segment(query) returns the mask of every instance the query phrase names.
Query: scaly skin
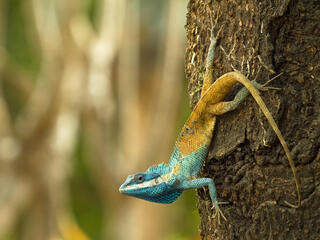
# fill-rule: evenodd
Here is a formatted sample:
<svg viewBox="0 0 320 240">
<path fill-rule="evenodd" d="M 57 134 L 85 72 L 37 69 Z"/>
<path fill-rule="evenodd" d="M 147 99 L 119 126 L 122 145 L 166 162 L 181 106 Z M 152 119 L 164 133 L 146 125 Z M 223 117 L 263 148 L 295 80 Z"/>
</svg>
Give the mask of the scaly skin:
<svg viewBox="0 0 320 240">
<path fill-rule="evenodd" d="M 238 72 L 230 72 L 225 74 L 219 78 L 212 84 L 212 71 L 214 51 L 216 40 L 212 37 L 207 58 L 206 67 L 206 71 L 200 99 L 185 124 L 175 144 L 173 153 L 168 164 L 161 164 L 157 166 L 149 168 L 146 172 L 127 176 L 127 180 L 123 183 L 119 189 L 122 193 L 149 201 L 168 204 L 176 200 L 184 190 L 194 188 L 208 187 L 210 196 L 217 213 L 219 221 L 220 215 L 226 220 L 218 205 L 215 186 L 212 178 L 199 178 L 198 176 L 201 168 L 207 156 L 208 151 L 212 138 L 217 116 L 236 109 L 240 103 L 244 101 L 250 92 L 256 101 L 278 137 L 284 149 L 291 167 L 295 179 L 298 196 L 298 206 L 287 203 L 291 207 L 299 207 L 301 203 L 300 191 L 300 187 L 295 167 L 288 148 L 272 116 L 260 96 L 258 89 L 265 90 L 268 88 L 255 82 L 251 82 L 242 74 Z M 229 91 L 238 81 L 245 86 L 236 95 L 233 101 L 226 102 L 222 101 Z"/>
</svg>

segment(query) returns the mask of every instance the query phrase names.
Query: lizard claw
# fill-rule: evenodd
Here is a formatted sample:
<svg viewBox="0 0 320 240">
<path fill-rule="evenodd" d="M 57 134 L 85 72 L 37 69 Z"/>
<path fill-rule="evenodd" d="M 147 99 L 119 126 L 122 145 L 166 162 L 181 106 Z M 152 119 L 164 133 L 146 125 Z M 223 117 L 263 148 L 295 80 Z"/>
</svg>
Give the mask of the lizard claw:
<svg viewBox="0 0 320 240">
<path fill-rule="evenodd" d="M 268 85 L 271 81 L 272 80 L 274 79 L 270 79 L 270 80 L 263 84 L 260 84 L 254 81 L 252 81 L 253 85 L 260 91 L 276 90 L 281 90 L 281 88 L 271 87 L 265 86 Z"/>
<path fill-rule="evenodd" d="M 284 73 L 282 71 L 281 73 L 272 78 L 262 85 L 262 89 L 260 90 L 267 90 L 272 89 L 277 90 L 281 90 L 281 88 L 269 87 L 265 87 L 274 80 L 279 77 Z"/>
<path fill-rule="evenodd" d="M 300 207 L 299 203 L 298 205 L 296 205 L 292 204 L 286 201 L 284 201 L 286 205 L 292 208 L 296 208 L 296 209 Z"/>
<path fill-rule="evenodd" d="M 276 90 L 281 90 L 281 88 L 272 87 L 266 86 L 269 84 L 274 80 L 283 74 L 283 72 L 279 74 L 269 80 L 263 84 L 260 84 L 255 81 L 256 80 L 252 81 L 252 82 L 255 87 L 259 90 L 261 91 Z"/>
<path fill-rule="evenodd" d="M 224 205 L 229 204 L 229 202 L 218 202 L 219 205 Z"/>
<path fill-rule="evenodd" d="M 225 217 L 223 213 L 217 204 L 214 204 L 213 203 L 212 209 L 215 209 L 216 213 L 213 215 L 214 217 L 217 216 L 218 220 L 218 224 L 221 224 L 220 220 L 220 216 L 222 216 L 222 218 L 226 221 L 228 221 L 226 217 Z M 228 204 L 228 202 L 219 202 L 218 204 Z"/>
<path fill-rule="evenodd" d="M 264 91 L 273 90 L 281 90 L 281 88 L 271 87 L 264 87 L 263 85 L 263 87 L 258 90 Z"/>
</svg>

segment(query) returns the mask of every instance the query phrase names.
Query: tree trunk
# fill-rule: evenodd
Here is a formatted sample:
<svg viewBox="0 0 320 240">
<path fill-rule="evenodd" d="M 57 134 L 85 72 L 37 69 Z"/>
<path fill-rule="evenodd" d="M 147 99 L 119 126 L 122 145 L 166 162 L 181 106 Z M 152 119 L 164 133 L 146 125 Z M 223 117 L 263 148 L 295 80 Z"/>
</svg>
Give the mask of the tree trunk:
<svg viewBox="0 0 320 240">
<path fill-rule="evenodd" d="M 220 205 L 229 222 L 222 221 L 219 225 L 213 214 L 207 188 L 198 191 L 199 199 L 198 207 L 201 218 L 200 230 L 203 239 L 320 239 L 320 139 L 320 21 L 320 2 L 316 0 L 303 0 L 261 1 L 252 0 L 236 1 L 216 1 L 190 0 L 188 7 L 187 24 L 187 36 L 186 69 L 192 106 L 199 99 L 201 82 L 203 77 L 206 56 L 210 40 L 210 30 L 213 25 L 215 35 L 219 32 L 214 59 L 214 79 L 229 71 L 236 69 L 247 75 L 249 79 L 263 83 L 277 75 L 282 74 L 270 84 L 281 89 L 280 91 L 270 90 L 261 93 L 263 98 L 276 121 L 292 152 L 301 184 L 302 196 L 302 206 L 297 209 L 288 207 L 284 201 L 296 204 L 297 194 L 293 177 L 288 161 L 280 144 L 254 100 L 250 97 L 236 110 L 219 117 L 206 164 L 203 168 L 202 175 L 213 178 L 216 184 L 219 201 L 228 201 L 228 205 Z M 229 95 L 231 100 L 236 89 Z"/>
</svg>

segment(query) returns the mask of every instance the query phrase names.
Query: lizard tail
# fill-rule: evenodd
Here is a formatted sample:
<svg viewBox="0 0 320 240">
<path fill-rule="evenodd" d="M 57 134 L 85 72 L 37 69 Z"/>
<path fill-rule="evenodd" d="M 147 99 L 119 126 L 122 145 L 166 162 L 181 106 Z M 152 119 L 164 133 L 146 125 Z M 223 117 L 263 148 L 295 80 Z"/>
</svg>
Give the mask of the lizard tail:
<svg viewBox="0 0 320 240">
<path fill-rule="evenodd" d="M 293 161 L 291 154 L 286 142 L 283 137 L 275 121 L 267 107 L 264 102 L 260 96 L 259 92 L 257 89 L 250 80 L 247 79 L 244 75 L 239 72 L 230 72 L 223 75 L 216 80 L 216 82 L 220 80 L 223 81 L 231 83 L 236 81 L 239 82 L 245 86 L 251 94 L 261 109 L 278 138 L 283 148 L 288 159 L 289 164 L 292 170 L 293 175 L 295 180 L 296 189 L 297 189 L 298 200 L 298 204 L 296 205 L 291 204 L 285 201 L 288 206 L 292 207 L 297 208 L 301 206 L 301 194 L 299 178 L 298 178 L 294 162 Z"/>
</svg>

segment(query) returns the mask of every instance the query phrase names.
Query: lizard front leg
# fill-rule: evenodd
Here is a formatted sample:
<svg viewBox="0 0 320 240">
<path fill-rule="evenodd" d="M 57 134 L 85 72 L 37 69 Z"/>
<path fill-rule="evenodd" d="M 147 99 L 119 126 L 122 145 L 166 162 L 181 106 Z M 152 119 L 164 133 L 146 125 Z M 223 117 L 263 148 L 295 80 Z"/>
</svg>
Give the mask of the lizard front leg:
<svg viewBox="0 0 320 240">
<path fill-rule="evenodd" d="M 220 222 L 220 215 L 222 216 L 224 220 L 228 220 L 226 218 L 220 209 L 218 205 L 218 202 L 216 192 L 216 188 L 214 182 L 211 178 L 200 178 L 192 180 L 181 182 L 180 187 L 185 190 L 187 189 L 191 189 L 205 187 L 207 186 L 209 190 L 210 197 L 213 203 L 213 205 L 216 211 L 218 219 L 219 224 Z"/>
</svg>

